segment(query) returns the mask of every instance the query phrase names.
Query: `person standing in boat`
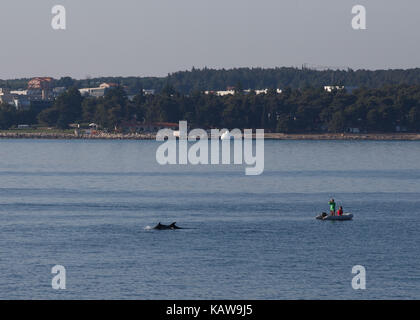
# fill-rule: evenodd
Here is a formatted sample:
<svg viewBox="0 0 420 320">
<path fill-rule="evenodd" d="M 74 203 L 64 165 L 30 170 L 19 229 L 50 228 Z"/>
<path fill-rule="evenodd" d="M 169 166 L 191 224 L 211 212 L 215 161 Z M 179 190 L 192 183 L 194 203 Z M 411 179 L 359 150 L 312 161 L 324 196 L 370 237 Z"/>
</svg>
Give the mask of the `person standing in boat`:
<svg viewBox="0 0 420 320">
<path fill-rule="evenodd" d="M 333 217 L 335 214 L 336 204 L 334 199 L 332 199 L 329 201 L 330 209 L 330 213 Z"/>
</svg>

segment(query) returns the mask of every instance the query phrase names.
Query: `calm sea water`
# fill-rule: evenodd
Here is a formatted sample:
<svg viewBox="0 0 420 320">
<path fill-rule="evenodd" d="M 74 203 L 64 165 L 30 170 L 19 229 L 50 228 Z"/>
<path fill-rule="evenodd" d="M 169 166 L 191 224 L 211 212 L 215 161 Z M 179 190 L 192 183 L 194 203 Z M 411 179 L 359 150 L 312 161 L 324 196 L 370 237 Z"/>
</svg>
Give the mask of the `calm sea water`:
<svg viewBox="0 0 420 320">
<path fill-rule="evenodd" d="M 0 140 L 0 299 L 9 299 L 273 299 L 420 299 L 420 142 L 265 141 L 265 173 L 257 177 L 245 176 L 243 166 L 159 166 L 155 161 L 156 141 L 98 141 Z M 332 197 L 356 216 L 352 222 L 322 222 L 314 219 L 315 214 L 328 210 L 327 201 Z M 67 289 L 59 292 L 51 288 L 51 268 L 57 264 L 65 266 L 67 273 Z M 351 286 L 353 265 L 364 265 L 367 272 L 367 290 L 355 291 Z M 151 231 L 146 228 L 160 222 L 165 223 L 177 222 L 188 229 L 173 231 Z"/>
</svg>

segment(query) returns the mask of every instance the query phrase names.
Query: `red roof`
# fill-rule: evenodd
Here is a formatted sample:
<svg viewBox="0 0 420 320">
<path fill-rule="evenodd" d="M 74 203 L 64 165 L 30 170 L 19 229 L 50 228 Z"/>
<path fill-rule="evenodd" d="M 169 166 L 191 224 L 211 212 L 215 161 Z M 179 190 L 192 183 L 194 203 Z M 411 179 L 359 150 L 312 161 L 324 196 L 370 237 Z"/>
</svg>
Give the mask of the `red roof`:
<svg viewBox="0 0 420 320">
<path fill-rule="evenodd" d="M 28 83 L 28 88 L 31 89 L 45 89 L 49 88 L 50 84 L 53 80 L 53 78 L 49 77 L 38 77 L 31 79 Z"/>
</svg>

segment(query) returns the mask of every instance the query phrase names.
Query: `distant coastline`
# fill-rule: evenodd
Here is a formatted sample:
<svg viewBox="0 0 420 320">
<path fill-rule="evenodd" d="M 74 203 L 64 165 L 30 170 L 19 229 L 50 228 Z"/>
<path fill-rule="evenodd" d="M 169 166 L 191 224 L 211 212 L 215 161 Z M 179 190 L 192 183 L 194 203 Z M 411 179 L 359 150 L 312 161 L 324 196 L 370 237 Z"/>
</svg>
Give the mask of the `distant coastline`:
<svg viewBox="0 0 420 320">
<path fill-rule="evenodd" d="M 356 140 L 362 140 L 384 141 L 388 140 L 395 141 L 420 141 L 420 134 L 412 133 L 368 133 L 352 134 L 346 133 L 302 134 L 265 133 L 265 140 Z M 71 140 L 75 139 L 88 140 L 155 140 L 157 135 L 153 133 L 145 134 L 100 133 L 91 135 L 82 134 L 78 135 L 68 132 L 54 132 L 50 133 L 42 132 L 37 133 L 15 132 L 10 132 L 4 131 L 0 133 L 0 139 L 58 139 Z"/>
</svg>

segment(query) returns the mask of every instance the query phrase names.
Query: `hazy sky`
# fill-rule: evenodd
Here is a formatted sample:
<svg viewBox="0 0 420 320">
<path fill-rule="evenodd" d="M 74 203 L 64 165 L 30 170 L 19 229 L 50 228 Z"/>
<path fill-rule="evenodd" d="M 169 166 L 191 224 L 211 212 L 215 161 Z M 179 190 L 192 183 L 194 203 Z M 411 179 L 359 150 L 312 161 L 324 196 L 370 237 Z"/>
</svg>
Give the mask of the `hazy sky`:
<svg viewBox="0 0 420 320">
<path fill-rule="evenodd" d="M 316 65 L 374 69 L 403 68 L 420 67 L 420 1 L 412 0 L 178 0 L 1 0 L 0 13 L 0 79 L 38 76 L 69 77 L 104 76 L 161 76 L 171 72 L 189 69 L 193 66 L 216 68 L 249 67 L 299 66 L 305 63 Z M 367 30 L 356 31 L 351 28 L 352 7 L 358 4 L 366 5 L 367 13 Z M 56 4 L 64 5 L 67 11 L 67 30 L 56 31 L 51 28 L 52 8 Z"/>
</svg>

